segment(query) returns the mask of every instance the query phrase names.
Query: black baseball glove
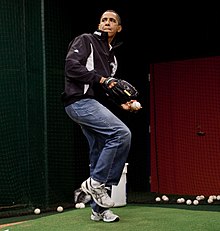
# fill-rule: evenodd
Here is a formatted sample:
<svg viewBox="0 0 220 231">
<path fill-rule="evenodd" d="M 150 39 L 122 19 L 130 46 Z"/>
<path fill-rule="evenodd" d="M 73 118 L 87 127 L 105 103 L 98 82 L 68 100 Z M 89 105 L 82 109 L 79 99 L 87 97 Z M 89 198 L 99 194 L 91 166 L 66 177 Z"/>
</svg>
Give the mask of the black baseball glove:
<svg viewBox="0 0 220 231">
<path fill-rule="evenodd" d="M 130 101 L 136 99 L 138 95 L 139 94 L 137 90 L 133 85 L 126 81 L 121 79 L 117 79 L 112 77 L 108 77 L 104 82 L 102 85 L 104 90 L 106 94 L 112 101 L 118 105 L 120 105 Z M 114 81 L 114 86 L 109 87 L 111 86 Z"/>
</svg>

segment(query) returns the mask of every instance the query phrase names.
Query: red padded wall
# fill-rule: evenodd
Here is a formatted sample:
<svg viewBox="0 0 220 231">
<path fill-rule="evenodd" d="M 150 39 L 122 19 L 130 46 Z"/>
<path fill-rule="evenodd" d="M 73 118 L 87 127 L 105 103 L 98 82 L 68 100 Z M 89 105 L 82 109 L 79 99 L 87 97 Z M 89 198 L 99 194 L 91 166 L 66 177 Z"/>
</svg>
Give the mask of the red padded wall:
<svg viewBox="0 0 220 231">
<path fill-rule="evenodd" d="M 159 193 L 197 195 L 209 195 L 220 194 L 220 56 L 215 57 L 211 57 L 151 64 L 150 68 L 151 80 L 150 84 L 151 106 L 151 117 L 150 121 L 151 127 L 151 191 Z"/>
</svg>

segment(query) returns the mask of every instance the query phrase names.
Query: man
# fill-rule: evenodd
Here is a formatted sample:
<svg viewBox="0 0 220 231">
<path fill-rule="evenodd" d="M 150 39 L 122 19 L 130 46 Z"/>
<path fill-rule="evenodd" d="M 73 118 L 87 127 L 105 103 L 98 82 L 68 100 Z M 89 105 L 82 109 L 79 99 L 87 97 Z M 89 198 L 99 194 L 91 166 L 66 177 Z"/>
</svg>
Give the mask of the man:
<svg viewBox="0 0 220 231">
<path fill-rule="evenodd" d="M 85 193 L 91 195 L 92 200 L 90 204 L 92 209 L 91 219 L 95 221 L 103 220 L 105 222 L 119 221 L 119 216 L 114 214 L 109 208 L 113 207 L 114 203 L 108 193 L 106 189 L 118 184 L 129 153 L 131 141 L 131 133 L 128 127 L 111 111 L 102 102 L 104 96 L 102 85 L 107 80 L 115 75 L 117 68 L 117 61 L 113 51 L 117 48 L 115 37 L 117 33 L 121 32 L 122 28 L 120 16 L 114 10 L 107 10 L 102 14 L 98 28 L 93 34 L 86 33 L 78 36 L 70 43 L 65 64 L 65 90 L 63 94 L 63 100 L 66 112 L 70 118 L 80 126 L 84 135 L 87 138 L 90 150 L 89 154 L 90 160 L 90 177 L 82 183 L 81 188 Z M 127 111 L 131 110 L 131 102 L 122 103 L 120 107 Z M 116 82 L 112 82 L 109 87 L 113 87 Z"/>
</svg>

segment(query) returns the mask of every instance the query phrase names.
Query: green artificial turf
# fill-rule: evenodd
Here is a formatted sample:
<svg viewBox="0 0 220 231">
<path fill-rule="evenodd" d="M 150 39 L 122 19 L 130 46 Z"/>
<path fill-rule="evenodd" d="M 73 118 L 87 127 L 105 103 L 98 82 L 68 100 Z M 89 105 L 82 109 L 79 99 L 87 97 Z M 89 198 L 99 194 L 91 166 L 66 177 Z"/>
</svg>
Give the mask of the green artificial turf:
<svg viewBox="0 0 220 231">
<path fill-rule="evenodd" d="M 9 218 L 0 219 L 0 230 L 15 231 L 83 231 L 105 231 L 158 231 L 220 231 L 220 205 L 199 205 L 195 206 L 191 205 L 187 205 L 153 204 L 129 204 L 123 207 L 113 208 L 111 209 L 121 217 L 120 221 L 115 223 L 95 222 L 90 220 L 90 214 L 91 210 L 89 206 L 83 209 L 76 209 L 74 208 L 66 210 L 61 213 L 56 212 L 50 213 L 44 213 L 37 215 L 33 215 Z M 13 224 L 13 222 L 22 222 L 19 224 Z M 8 226 L 2 227 L 3 224 L 9 224 Z"/>
</svg>

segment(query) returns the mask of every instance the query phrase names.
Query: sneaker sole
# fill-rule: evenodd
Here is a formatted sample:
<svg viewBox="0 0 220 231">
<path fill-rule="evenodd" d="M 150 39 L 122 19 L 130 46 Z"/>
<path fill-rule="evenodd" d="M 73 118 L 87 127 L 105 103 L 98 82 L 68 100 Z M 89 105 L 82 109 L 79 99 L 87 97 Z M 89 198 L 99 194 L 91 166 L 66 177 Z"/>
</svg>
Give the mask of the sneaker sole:
<svg viewBox="0 0 220 231">
<path fill-rule="evenodd" d="M 86 181 L 84 181 L 81 185 L 82 190 L 87 194 L 91 195 L 91 196 L 96 203 L 97 204 L 102 207 L 104 208 L 108 208 L 113 207 L 115 203 L 112 203 L 112 205 L 104 205 L 102 204 L 98 201 L 96 199 L 92 193 L 87 189 L 86 185 Z"/>
<path fill-rule="evenodd" d="M 104 222 L 117 222 L 121 219 L 118 217 L 115 218 L 110 220 L 103 219 Z"/>
<path fill-rule="evenodd" d="M 94 221 L 98 222 L 99 221 L 107 222 L 108 223 L 113 222 L 117 222 L 121 219 L 119 217 L 113 218 L 115 219 L 107 220 L 103 218 L 98 218 L 95 216 L 91 215 L 91 220 Z"/>
</svg>

